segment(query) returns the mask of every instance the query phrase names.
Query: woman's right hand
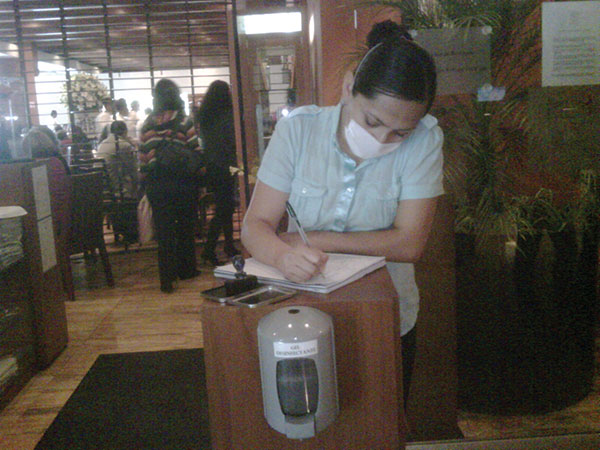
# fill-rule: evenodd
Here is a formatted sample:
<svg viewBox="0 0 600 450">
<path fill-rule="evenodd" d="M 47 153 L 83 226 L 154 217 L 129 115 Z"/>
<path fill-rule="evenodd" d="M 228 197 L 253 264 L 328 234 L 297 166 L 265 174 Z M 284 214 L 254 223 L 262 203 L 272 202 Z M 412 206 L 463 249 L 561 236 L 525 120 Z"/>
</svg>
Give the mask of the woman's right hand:
<svg viewBox="0 0 600 450">
<path fill-rule="evenodd" d="M 320 250 L 302 245 L 289 248 L 291 249 L 281 255 L 277 264 L 278 269 L 282 272 L 287 279 L 294 282 L 305 282 L 318 275 L 324 270 L 328 259 L 328 255 Z"/>
<path fill-rule="evenodd" d="M 306 246 L 297 233 L 281 233 L 279 236 L 276 232 L 285 210 L 285 203 L 289 197 L 289 193 L 279 191 L 257 180 L 252 198 L 244 219 L 241 232 L 242 243 L 248 252 L 259 261 L 276 268 L 281 271 L 286 278 L 295 282 L 305 282 L 324 270 L 328 255 L 316 247 Z"/>
<path fill-rule="evenodd" d="M 138 155 L 139 160 L 143 163 L 148 163 L 155 155 L 155 149 L 153 149 L 147 153 L 145 153 L 139 152 Z"/>
</svg>

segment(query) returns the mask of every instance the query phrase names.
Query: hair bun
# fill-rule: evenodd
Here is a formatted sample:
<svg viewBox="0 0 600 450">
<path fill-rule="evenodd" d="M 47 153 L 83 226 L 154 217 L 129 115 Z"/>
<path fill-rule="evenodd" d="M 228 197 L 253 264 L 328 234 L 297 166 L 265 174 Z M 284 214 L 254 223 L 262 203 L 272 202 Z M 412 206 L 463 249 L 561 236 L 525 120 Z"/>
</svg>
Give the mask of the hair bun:
<svg viewBox="0 0 600 450">
<path fill-rule="evenodd" d="M 371 30 L 367 36 L 367 44 L 369 48 L 371 48 L 378 44 L 388 40 L 406 39 L 412 41 L 412 37 L 405 26 L 388 19 L 388 20 L 374 24 Z"/>
</svg>

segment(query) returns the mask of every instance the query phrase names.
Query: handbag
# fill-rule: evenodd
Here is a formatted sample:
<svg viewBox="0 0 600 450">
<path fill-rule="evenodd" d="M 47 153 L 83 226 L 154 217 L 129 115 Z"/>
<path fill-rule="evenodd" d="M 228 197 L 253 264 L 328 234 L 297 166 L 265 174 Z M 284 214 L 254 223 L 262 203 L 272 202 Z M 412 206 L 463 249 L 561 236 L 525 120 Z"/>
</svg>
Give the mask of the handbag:
<svg viewBox="0 0 600 450">
<path fill-rule="evenodd" d="M 154 237 L 154 227 L 152 215 L 152 210 L 151 205 L 146 195 L 144 195 L 140 201 L 137 208 L 138 230 L 138 235 L 140 244 L 144 244 L 150 242 Z"/>
<path fill-rule="evenodd" d="M 198 175 L 201 166 L 200 157 L 196 152 L 177 142 L 169 138 L 163 138 L 155 153 L 156 157 L 157 168 L 161 174 L 171 177 L 192 176 Z"/>
</svg>

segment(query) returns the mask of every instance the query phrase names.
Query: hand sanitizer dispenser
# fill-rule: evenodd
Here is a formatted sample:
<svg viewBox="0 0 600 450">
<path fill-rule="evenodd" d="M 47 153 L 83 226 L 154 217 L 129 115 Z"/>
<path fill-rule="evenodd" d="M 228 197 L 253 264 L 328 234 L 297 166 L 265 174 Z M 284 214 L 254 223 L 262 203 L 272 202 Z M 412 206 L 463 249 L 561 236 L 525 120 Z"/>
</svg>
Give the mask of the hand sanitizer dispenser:
<svg viewBox="0 0 600 450">
<path fill-rule="evenodd" d="M 302 439 L 312 437 L 332 423 L 339 413 L 336 374 L 333 324 L 330 316 L 315 308 L 298 306 L 293 306 L 279 309 L 263 317 L 258 324 L 258 341 L 263 401 L 265 418 L 271 427 L 292 439 Z"/>
</svg>

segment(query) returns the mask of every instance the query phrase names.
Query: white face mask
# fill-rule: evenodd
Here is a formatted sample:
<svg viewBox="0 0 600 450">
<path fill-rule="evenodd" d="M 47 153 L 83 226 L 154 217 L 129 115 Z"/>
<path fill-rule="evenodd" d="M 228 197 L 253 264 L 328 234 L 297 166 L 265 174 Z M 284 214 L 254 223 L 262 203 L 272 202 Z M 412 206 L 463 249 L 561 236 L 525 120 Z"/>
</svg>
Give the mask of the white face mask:
<svg viewBox="0 0 600 450">
<path fill-rule="evenodd" d="M 344 130 L 345 137 L 349 147 L 353 154 L 362 159 L 368 159 L 378 157 L 390 153 L 400 146 L 401 142 L 387 143 L 381 143 L 366 130 L 355 121 L 352 118 Z"/>
</svg>

